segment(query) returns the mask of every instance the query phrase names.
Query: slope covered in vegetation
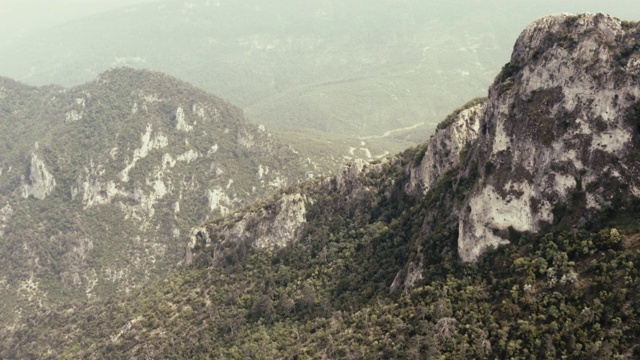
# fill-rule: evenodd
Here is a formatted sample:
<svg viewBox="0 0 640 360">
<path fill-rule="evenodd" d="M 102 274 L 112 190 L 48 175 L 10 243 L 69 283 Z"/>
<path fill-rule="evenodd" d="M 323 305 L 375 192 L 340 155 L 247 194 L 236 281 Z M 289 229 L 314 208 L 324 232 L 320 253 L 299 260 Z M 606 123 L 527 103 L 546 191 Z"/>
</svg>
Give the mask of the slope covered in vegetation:
<svg viewBox="0 0 640 360">
<path fill-rule="evenodd" d="M 624 211 L 604 213 L 582 230 L 557 224 L 537 235 L 510 232 L 512 244 L 485 253 L 476 264 L 462 263 L 457 256 L 457 222 L 447 209 L 461 200 L 467 178 L 456 179 L 450 172 L 424 197 L 405 196 L 393 180 L 402 179 L 403 166 L 411 163 L 417 155 L 416 150 L 405 152 L 391 164 L 350 181 L 344 191 L 328 191 L 335 183 L 311 183 L 284 191 L 290 195 L 300 191 L 316 201 L 308 209 L 303 240 L 273 252 L 255 250 L 250 243 L 212 244 L 201 249 L 197 243 L 193 267 L 124 297 L 85 303 L 81 309 L 60 310 L 31 317 L 27 327 L 2 334 L 4 357 L 21 357 L 144 358 L 397 358 L 532 357 L 606 358 L 636 351 L 640 317 L 636 294 L 640 287 L 640 228 L 636 220 L 638 203 L 629 204 Z M 417 276 L 405 276 L 420 268 Z M 224 219 L 212 228 L 224 226 Z"/>
<path fill-rule="evenodd" d="M 120 292 L 163 276 L 184 260 L 184 242 L 193 227 L 212 217 L 224 214 L 266 196 L 282 185 L 303 180 L 317 171 L 314 164 L 304 159 L 291 147 L 282 143 L 264 128 L 246 121 L 240 109 L 219 98 L 162 73 L 119 67 L 101 74 L 95 81 L 69 89 L 51 86 L 35 88 L 0 77 L 0 246 L 0 285 L 3 301 L 0 305 L 0 319 L 7 326 L 37 308 Z"/>
</svg>

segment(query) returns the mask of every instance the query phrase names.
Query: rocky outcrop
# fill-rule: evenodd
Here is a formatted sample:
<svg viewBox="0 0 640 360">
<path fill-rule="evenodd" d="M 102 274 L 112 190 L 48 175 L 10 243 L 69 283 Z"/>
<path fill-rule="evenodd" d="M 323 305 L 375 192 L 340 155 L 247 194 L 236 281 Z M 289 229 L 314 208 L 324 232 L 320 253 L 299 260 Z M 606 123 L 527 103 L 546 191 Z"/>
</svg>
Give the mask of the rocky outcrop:
<svg viewBox="0 0 640 360">
<path fill-rule="evenodd" d="M 157 133 L 152 137 L 152 125 L 147 123 L 146 131 L 141 137 L 141 141 L 142 143 L 140 147 L 134 150 L 131 161 L 126 166 L 120 173 L 119 175 L 122 182 L 129 182 L 129 173 L 135 166 L 139 159 L 146 158 L 150 151 L 168 146 L 168 139 L 165 135 Z"/>
<path fill-rule="evenodd" d="M 335 189 L 340 192 L 352 192 L 354 189 L 354 185 L 359 177 L 365 170 L 365 169 L 369 164 L 366 160 L 360 159 L 356 159 L 352 163 L 342 167 L 335 177 L 331 178 L 329 182 L 333 182 L 335 185 Z"/>
<path fill-rule="evenodd" d="M 305 203 L 310 200 L 300 194 L 290 194 L 282 197 L 276 204 L 277 207 L 275 217 L 266 222 L 262 221 L 257 227 L 253 234 L 255 248 L 272 250 L 283 247 L 290 243 L 299 239 L 302 233 L 306 219 L 306 210 Z"/>
<path fill-rule="evenodd" d="M 410 178 L 404 189 L 409 193 L 416 194 L 425 194 L 442 175 L 460 165 L 461 152 L 466 149 L 477 140 L 481 117 L 486 107 L 486 99 L 475 99 L 453 113 L 439 126 L 434 135 L 430 138 L 422 155 L 422 159 L 418 166 L 409 167 Z"/>
<path fill-rule="evenodd" d="M 14 211 L 12 207 L 8 204 L 1 208 L 0 209 L 0 236 L 4 235 L 4 230 L 6 227 Z"/>
<path fill-rule="evenodd" d="M 593 213 L 610 205 L 615 197 L 640 196 L 639 136 L 640 122 L 640 30 L 637 24 L 624 23 L 618 19 L 602 14 L 567 15 L 563 14 L 542 18 L 526 28 L 518 38 L 511 58 L 489 90 L 489 98 L 473 100 L 449 116 L 417 154 L 405 171 L 409 175 L 403 187 L 406 193 L 419 196 L 424 195 L 448 172 L 454 170 L 451 180 L 475 173 L 474 186 L 463 202 L 448 210 L 459 214 L 458 247 L 460 257 L 466 261 L 475 261 L 486 247 L 508 243 L 509 229 L 534 232 L 555 221 L 554 210 L 567 205 L 585 208 L 583 223 Z M 574 203 L 576 198 L 583 199 L 581 204 Z"/>
<path fill-rule="evenodd" d="M 214 266 L 231 253 L 239 248 L 253 247 L 261 250 L 272 251 L 284 247 L 301 239 L 306 221 L 306 206 L 314 201 L 299 193 L 282 195 L 278 200 L 268 206 L 244 213 L 236 213 L 224 222 L 220 223 L 214 223 L 193 232 L 187 249 L 186 264 L 191 263 L 192 259 L 201 248 L 209 246 L 212 253 L 211 261 Z"/>
<path fill-rule="evenodd" d="M 507 242 L 507 229 L 511 227 L 518 231 L 537 231 L 544 225 L 554 221 L 553 209 L 560 204 L 569 203 L 572 193 L 584 194 L 587 209 L 596 210 L 606 206 L 615 195 L 640 195 L 640 169 L 633 159 L 637 157 L 640 61 L 640 29 L 603 14 L 574 16 L 562 14 L 542 18 L 525 29 L 516 42 L 511 59 L 490 89 L 488 104 L 482 119 L 477 151 L 480 180 L 467 201 L 459 222 L 459 252 L 462 259 L 473 262 L 486 247 Z"/>
<path fill-rule="evenodd" d="M 424 271 L 424 265 L 421 259 L 419 263 L 413 261 L 409 261 L 407 265 L 398 271 L 389 289 L 391 293 L 392 293 L 400 289 L 401 285 L 403 291 L 409 290 L 422 280 L 424 279 L 423 273 Z"/>
<path fill-rule="evenodd" d="M 39 158 L 37 154 L 33 153 L 26 176 L 23 176 L 23 184 L 21 189 L 22 197 L 24 198 L 33 197 L 42 200 L 53 191 L 56 185 L 56 180 L 46 166 L 43 160 Z"/>
<path fill-rule="evenodd" d="M 178 107 L 176 111 L 175 117 L 176 119 L 176 130 L 180 131 L 189 132 L 193 131 L 193 125 L 188 124 L 185 120 L 185 116 L 184 111 L 182 107 Z"/>
</svg>

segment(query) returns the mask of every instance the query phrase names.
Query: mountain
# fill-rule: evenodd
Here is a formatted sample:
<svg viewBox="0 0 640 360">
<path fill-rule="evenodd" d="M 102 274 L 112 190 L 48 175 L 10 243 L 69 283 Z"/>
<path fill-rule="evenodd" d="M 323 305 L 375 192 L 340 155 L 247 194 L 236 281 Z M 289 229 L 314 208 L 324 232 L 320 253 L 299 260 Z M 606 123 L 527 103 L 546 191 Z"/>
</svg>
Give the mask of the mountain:
<svg viewBox="0 0 640 360">
<path fill-rule="evenodd" d="M 30 87 L 5 78 L 0 79 L 0 211 L 0 238 L 2 298 L 0 317 L 6 326 L 39 308 L 119 292 L 128 292 L 131 288 L 162 277 L 184 260 L 184 240 L 195 226 L 249 204 L 284 186 L 313 176 L 316 168 L 288 145 L 281 143 L 263 127 L 247 122 L 240 109 L 189 84 L 158 72 L 119 68 L 105 72 L 92 82 L 68 89 L 55 86 Z"/>
<path fill-rule="evenodd" d="M 512 56 L 489 89 L 488 98 L 472 100 L 446 118 L 428 142 L 387 159 L 374 162 L 356 161 L 333 177 L 321 177 L 283 189 L 273 197 L 208 223 L 190 238 L 186 260 L 191 266 L 159 282 L 117 297 L 87 301 L 82 308 L 63 307 L 29 317 L 26 325 L 2 331 L 2 357 L 104 358 L 573 358 L 577 359 L 634 358 L 640 354 L 639 334 L 640 244 L 638 177 L 640 136 L 639 119 L 640 25 L 601 14 L 563 15 L 544 17 L 525 29 L 516 42 Z"/>
</svg>

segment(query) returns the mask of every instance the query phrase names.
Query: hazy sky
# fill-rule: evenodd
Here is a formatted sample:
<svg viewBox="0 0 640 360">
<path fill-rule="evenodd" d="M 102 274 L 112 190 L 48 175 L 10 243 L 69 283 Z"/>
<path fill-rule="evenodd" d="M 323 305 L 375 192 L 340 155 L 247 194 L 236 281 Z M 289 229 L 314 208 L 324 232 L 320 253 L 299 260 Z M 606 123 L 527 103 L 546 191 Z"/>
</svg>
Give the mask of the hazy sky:
<svg viewBox="0 0 640 360">
<path fill-rule="evenodd" d="M 373 3 L 383 3 L 390 4 L 400 10 L 409 3 L 449 5 L 444 7 L 452 9 L 450 13 L 439 14 L 441 19 L 455 19 L 459 14 L 455 11 L 462 11 L 468 8 L 476 8 L 480 6 L 485 9 L 479 16 L 496 15 L 486 19 L 478 18 L 474 26 L 481 27 L 480 32 L 493 28 L 496 32 L 508 33 L 511 42 L 515 40 L 519 32 L 531 21 L 538 17 L 552 13 L 567 12 L 577 13 L 586 12 L 606 12 L 627 20 L 640 20 L 640 7 L 637 0 L 289 0 L 285 1 L 275 0 L 264 0 L 264 4 L 274 7 L 278 4 L 295 2 L 302 7 L 319 3 L 343 3 L 352 8 L 368 8 Z M 10 56 L 9 51 L 17 47 L 13 45 L 31 43 L 41 35 L 58 26 L 95 14 L 126 6 L 133 6 L 145 2 L 155 2 L 159 0 L 0 0 L 0 56 Z M 175 0 L 176 3 L 204 3 L 210 0 Z M 221 0 L 225 2 L 236 2 L 241 5 L 244 0 Z M 121 54 L 108 54 L 110 61 L 116 56 L 125 56 Z M 140 12 L 140 18 L 144 19 L 145 14 Z M 2 75 L 9 76 L 6 70 Z M 434 6 L 435 9 L 443 6 Z"/>
<path fill-rule="evenodd" d="M 0 0 L 0 45 L 4 45 L 11 41 L 14 41 L 31 32 L 64 23 L 74 19 L 123 6 L 144 2 L 149 2 L 154 0 Z"/>
<path fill-rule="evenodd" d="M 0 46 L 10 41 L 14 41 L 31 32 L 64 23 L 74 19 L 123 6 L 144 2 L 152 2 L 157 0 L 0 0 Z M 540 0 L 541 8 L 546 9 L 551 13 L 555 9 L 560 9 L 578 12 L 601 9 L 622 17 L 635 17 L 640 9 L 636 0 L 562 0 L 552 1 Z M 402 6 L 402 1 L 398 1 L 398 6 Z M 416 0 L 426 2 L 435 0 Z M 625 9 L 629 10 L 628 14 Z"/>
</svg>

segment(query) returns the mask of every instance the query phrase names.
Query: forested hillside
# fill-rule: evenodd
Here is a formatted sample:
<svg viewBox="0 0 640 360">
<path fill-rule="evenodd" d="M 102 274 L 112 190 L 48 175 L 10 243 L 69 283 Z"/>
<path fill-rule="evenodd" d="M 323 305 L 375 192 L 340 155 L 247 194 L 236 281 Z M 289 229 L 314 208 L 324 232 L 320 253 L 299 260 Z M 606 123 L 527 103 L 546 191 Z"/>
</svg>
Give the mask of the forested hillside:
<svg viewBox="0 0 640 360">
<path fill-rule="evenodd" d="M 134 287 L 162 277 L 185 261 L 185 240 L 193 228 L 207 219 L 225 214 L 270 194 L 281 186 L 301 181 L 320 172 L 314 163 L 302 158 L 293 148 L 280 142 L 264 128 L 246 121 L 240 109 L 219 98 L 162 73 L 121 68 L 102 73 L 95 81 L 69 89 L 52 86 L 39 88 L 27 86 L 5 78 L 0 79 L 0 252 L 0 279 L 3 301 L 0 305 L 0 319 L 8 326 L 37 309 L 130 290 Z"/>
</svg>

